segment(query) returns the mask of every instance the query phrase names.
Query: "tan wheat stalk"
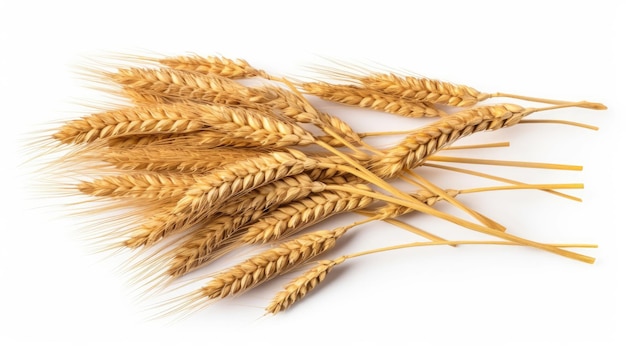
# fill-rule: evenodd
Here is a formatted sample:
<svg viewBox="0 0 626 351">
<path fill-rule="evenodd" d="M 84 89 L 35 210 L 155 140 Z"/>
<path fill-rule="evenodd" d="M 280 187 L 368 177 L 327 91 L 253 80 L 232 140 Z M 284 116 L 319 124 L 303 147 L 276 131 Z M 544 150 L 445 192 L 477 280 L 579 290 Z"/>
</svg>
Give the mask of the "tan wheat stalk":
<svg viewBox="0 0 626 351">
<path fill-rule="evenodd" d="M 436 108 L 432 103 L 418 101 L 379 92 L 375 90 L 363 87 L 352 85 L 345 85 L 333 84 L 322 82 L 309 82 L 300 85 L 305 92 L 316 96 L 326 100 L 385 112 L 407 117 L 437 117 L 446 115 L 446 113 Z"/>
<path fill-rule="evenodd" d="M 333 260 L 323 260 L 319 261 L 311 268 L 302 274 L 292 280 L 278 293 L 273 298 L 266 308 L 266 313 L 275 314 L 284 311 L 303 298 L 323 281 L 334 267 L 350 259 L 371 254 L 394 250 L 416 247 L 448 245 L 446 246 L 475 245 L 520 245 L 516 243 L 508 241 L 455 241 L 439 240 L 441 241 L 421 242 L 416 242 L 379 248 L 342 256 Z M 588 244 L 546 244 L 553 247 L 564 248 L 596 248 L 598 245 Z"/>
<path fill-rule="evenodd" d="M 352 194 L 361 194 L 361 195 L 407 207 L 420 212 L 426 213 L 451 222 L 469 229 L 486 234 L 521 245 L 525 245 L 550 252 L 586 263 L 594 263 L 595 258 L 562 249 L 542 243 L 526 239 L 520 237 L 506 232 L 502 229 L 481 226 L 463 219 L 435 209 L 412 198 L 407 194 L 401 192 L 396 195 L 399 197 L 389 196 L 381 193 L 368 191 L 362 189 L 354 188 L 350 190 Z M 334 186 L 330 185 L 325 189 L 330 190 L 342 190 L 342 186 Z M 368 176 L 376 177 L 374 174 L 367 173 Z M 383 181 L 380 185 L 386 185 Z M 394 190 L 392 187 L 388 190 Z"/>
</svg>

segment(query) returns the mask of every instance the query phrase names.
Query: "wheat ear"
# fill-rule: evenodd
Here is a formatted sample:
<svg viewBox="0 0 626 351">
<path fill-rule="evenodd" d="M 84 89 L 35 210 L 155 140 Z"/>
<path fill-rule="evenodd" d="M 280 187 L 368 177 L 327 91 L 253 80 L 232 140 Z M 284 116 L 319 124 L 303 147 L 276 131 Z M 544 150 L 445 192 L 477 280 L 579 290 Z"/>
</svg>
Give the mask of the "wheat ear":
<svg viewBox="0 0 626 351">
<path fill-rule="evenodd" d="M 204 123 L 198 119 L 194 119 L 180 111 L 179 106 L 175 105 L 154 105 L 152 106 L 140 106 L 92 114 L 86 117 L 68 122 L 53 135 L 54 139 L 67 144 L 72 143 L 77 144 L 90 142 L 100 139 L 137 134 L 168 133 L 182 133 L 204 129 Z"/>
<path fill-rule="evenodd" d="M 232 79 L 259 77 L 267 77 L 266 73 L 253 67 L 246 61 L 242 59 L 231 59 L 224 57 L 209 56 L 205 57 L 195 55 L 190 56 L 182 56 L 168 57 L 154 60 L 165 66 L 178 70 L 191 71 L 206 74 L 213 74 Z"/>
<path fill-rule="evenodd" d="M 347 259 L 343 256 L 334 260 L 324 260 L 317 262 L 315 266 L 310 269 L 303 274 L 297 277 L 291 281 L 278 293 L 274 297 L 266 308 L 266 313 L 276 314 L 287 309 L 300 300 L 304 298 L 307 294 L 321 283 L 335 266 L 343 262 Z"/>
<path fill-rule="evenodd" d="M 483 93 L 469 86 L 450 83 L 428 78 L 420 78 L 408 76 L 401 76 L 393 74 L 376 73 L 368 76 L 352 77 L 368 88 L 400 97 L 425 101 L 453 106 L 464 107 L 472 106 L 489 98 L 498 97 L 504 97 L 549 104 L 558 105 L 570 104 L 573 102 L 558 100 L 548 99 L 505 93 Z M 584 108 L 600 110 L 606 109 L 605 105 L 598 103 L 587 103 Z"/>
<path fill-rule="evenodd" d="M 100 151 L 97 157 L 111 164 L 120 169 L 127 170 L 142 170 L 156 172 L 172 172 L 195 173 L 202 174 L 233 161 L 263 154 L 265 152 L 251 149 L 217 148 L 211 149 L 174 147 L 160 146 L 149 146 L 123 150 L 116 148 Z"/>
<path fill-rule="evenodd" d="M 454 84 L 427 78 L 403 77 L 393 74 L 386 74 L 379 73 L 366 76 L 354 77 L 366 87 L 386 94 L 395 95 L 403 98 L 461 107 L 467 107 L 489 98 L 488 94 L 481 93 L 475 89 L 467 86 Z"/>
<path fill-rule="evenodd" d="M 214 74 L 203 74 L 166 68 L 157 69 L 130 68 L 120 69 L 114 73 L 105 74 L 108 78 L 122 86 L 125 91 L 133 91 L 136 96 L 148 96 L 147 102 L 154 101 L 154 97 L 163 98 L 169 102 L 180 100 L 193 101 L 203 103 L 218 103 L 226 105 L 249 105 L 250 101 L 247 96 L 247 89 L 234 81 Z"/>
<path fill-rule="evenodd" d="M 301 84 L 302 89 L 309 94 L 314 95 L 323 99 L 339 103 L 381 111 L 407 117 L 437 117 L 446 115 L 446 113 L 438 109 L 430 102 L 423 102 L 386 94 L 370 89 L 353 85 L 345 85 L 333 84 L 322 82 L 311 82 Z"/>
<path fill-rule="evenodd" d="M 153 172 L 135 172 L 135 173 L 110 176 L 99 178 L 92 181 L 84 181 L 78 184 L 77 189 L 85 194 L 101 197 L 105 196 L 110 197 L 127 197 L 147 199 L 176 199 L 182 197 L 190 187 L 197 183 L 199 176 L 188 174 L 164 174 Z"/>
<path fill-rule="evenodd" d="M 316 223 L 333 215 L 365 208 L 373 202 L 372 198 L 358 194 L 354 194 L 350 192 L 353 187 L 369 191 L 369 187 L 362 185 L 343 185 L 340 191 L 325 191 L 314 194 L 306 198 L 284 205 L 269 213 L 250 226 L 246 232 L 237 241 L 246 244 L 265 243 L 284 238 L 307 226 Z"/>
<path fill-rule="evenodd" d="M 241 263 L 214 276 L 211 281 L 201 288 L 202 297 L 206 299 L 217 299 L 243 292 L 295 267 L 320 254 L 334 247 L 337 239 L 345 233 L 346 229 L 342 227 L 331 231 L 323 230 L 306 234 L 292 240 L 283 243 L 274 248 L 265 251 L 248 259 Z"/>
<path fill-rule="evenodd" d="M 398 175 L 405 169 L 412 169 L 424 162 L 426 158 L 460 138 L 480 131 L 497 129 L 515 124 L 525 116 L 533 111 L 511 103 L 503 105 L 485 106 L 459 112 L 441 119 L 412 133 L 396 146 L 386 151 L 384 155 L 376 158 L 371 169 L 376 174 L 386 178 Z"/>
</svg>

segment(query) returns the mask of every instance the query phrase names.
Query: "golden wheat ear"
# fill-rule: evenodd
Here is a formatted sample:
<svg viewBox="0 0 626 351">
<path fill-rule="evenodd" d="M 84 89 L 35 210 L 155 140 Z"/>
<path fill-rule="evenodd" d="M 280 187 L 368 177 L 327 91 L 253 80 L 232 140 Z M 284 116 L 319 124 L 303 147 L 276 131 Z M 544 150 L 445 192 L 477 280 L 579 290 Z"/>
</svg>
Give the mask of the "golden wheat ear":
<svg viewBox="0 0 626 351">
<path fill-rule="evenodd" d="M 488 99 L 502 97 L 554 105 L 560 105 L 571 104 L 571 101 L 566 101 L 498 92 L 494 93 L 487 93 L 468 86 L 429 78 L 403 74 L 374 72 L 370 69 L 347 63 L 333 62 L 343 68 L 319 67 L 313 67 L 313 70 L 331 78 L 349 82 L 361 89 L 373 91 L 400 99 L 425 102 L 456 107 L 470 107 Z M 607 107 L 600 103 L 587 103 L 584 108 L 599 110 L 603 110 Z"/>
</svg>

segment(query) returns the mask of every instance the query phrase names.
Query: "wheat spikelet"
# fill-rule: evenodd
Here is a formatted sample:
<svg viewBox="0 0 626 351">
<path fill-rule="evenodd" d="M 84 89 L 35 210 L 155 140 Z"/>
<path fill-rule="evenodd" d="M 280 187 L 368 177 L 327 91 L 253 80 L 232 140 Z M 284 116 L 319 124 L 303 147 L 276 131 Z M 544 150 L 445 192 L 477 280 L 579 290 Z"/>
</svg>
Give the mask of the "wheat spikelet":
<svg viewBox="0 0 626 351">
<path fill-rule="evenodd" d="M 92 157 L 96 157 L 113 165 L 120 169 L 129 170 L 141 170 L 157 172 L 166 172 L 205 173 L 215 168 L 236 160 L 260 155 L 264 152 L 250 149 L 219 148 L 211 149 L 195 148 L 191 147 L 185 148 L 180 147 L 158 146 L 153 145 L 146 147 L 139 147 L 127 150 L 121 150 L 117 148 L 102 150 Z"/>
<path fill-rule="evenodd" d="M 170 140 L 177 134 L 170 134 L 166 133 L 164 134 L 137 134 L 110 138 L 106 140 L 107 146 L 112 149 L 122 149 L 126 150 L 131 149 L 137 147 L 141 147 L 156 144 L 162 143 L 165 141 Z M 184 135 L 189 135 L 200 132 L 193 132 Z"/>
<path fill-rule="evenodd" d="M 138 229 L 123 245 L 132 248 L 152 244 L 169 234 L 186 228 L 197 223 L 200 219 L 211 215 L 218 211 L 220 205 L 233 196 L 246 192 L 265 184 L 290 176 L 299 174 L 316 166 L 316 162 L 310 159 L 303 153 L 293 150 L 285 152 L 273 152 L 260 156 L 239 161 L 215 170 L 206 175 L 199 177 L 197 183 L 186 192 L 176 205 L 151 218 Z"/>
<path fill-rule="evenodd" d="M 349 181 L 347 182 L 356 181 L 357 178 L 342 171 L 335 168 L 327 167 L 317 167 L 308 171 L 307 173 L 313 180 L 326 182 L 326 180 L 335 177 L 340 177 L 344 179 Z M 312 155 L 311 158 L 321 164 L 326 164 L 345 165 L 345 161 L 341 158 L 337 156 L 331 155 Z"/>
<path fill-rule="evenodd" d="M 330 128 L 341 135 L 349 141 L 356 142 L 360 141 L 359 135 L 346 123 L 340 119 L 329 114 L 320 112 L 301 96 L 291 91 L 273 86 L 265 86 L 256 89 L 266 97 L 264 103 L 273 109 L 280 111 L 281 114 L 300 123 L 309 123 L 315 125 L 321 129 Z M 273 96 L 272 99 L 267 97 Z"/>
<path fill-rule="evenodd" d="M 407 117 L 435 117 L 447 115 L 446 113 L 438 109 L 431 103 L 411 100 L 406 98 L 381 93 L 375 90 L 353 85 L 342 85 L 319 82 L 312 82 L 308 83 L 304 83 L 300 86 L 308 93 L 317 96 L 325 100 L 381 111 Z"/>
<path fill-rule="evenodd" d="M 146 145 L 160 146 L 178 148 L 198 148 L 209 149 L 223 147 L 250 148 L 263 148 L 264 140 L 257 140 L 241 138 L 235 138 L 224 132 L 212 130 L 203 130 L 194 132 L 177 134 L 171 134 L 138 136 L 137 140 L 134 136 L 113 138 L 108 141 L 110 147 L 116 147 L 126 149 L 139 146 Z M 139 144 L 133 145 L 134 141 Z"/>
<path fill-rule="evenodd" d="M 403 77 L 393 74 L 386 74 L 379 73 L 356 78 L 366 87 L 386 94 L 395 95 L 403 98 L 461 107 L 466 107 L 471 106 L 490 97 L 489 94 L 480 93 L 477 90 L 467 86 L 454 84 L 427 78 Z"/>
<path fill-rule="evenodd" d="M 164 98 L 188 100 L 204 103 L 210 102 L 231 105 L 245 105 L 249 100 L 241 95 L 246 91 L 245 87 L 229 79 L 211 74 L 203 74 L 166 68 L 156 69 L 129 68 L 127 69 L 120 69 L 115 73 L 107 74 L 108 78 L 122 86 L 126 90 L 133 91 L 137 94 L 146 94 Z"/>
<path fill-rule="evenodd" d="M 182 112 L 179 105 L 152 105 L 150 106 L 139 106 L 97 113 L 66 123 L 53 135 L 54 139 L 67 144 L 72 143 L 77 144 L 91 142 L 98 139 L 137 134 L 168 133 L 182 133 L 204 129 L 204 123 Z"/>
<path fill-rule="evenodd" d="M 309 133 L 294 123 L 279 118 L 275 118 L 256 111 L 222 106 L 214 106 L 210 108 L 219 111 L 217 115 L 221 117 L 221 123 L 215 123 L 212 127 L 226 133 L 234 138 L 246 139 L 255 141 L 263 145 L 277 147 L 282 147 L 300 145 L 309 145 L 315 143 L 315 138 Z M 193 106 L 199 108 L 204 109 L 204 106 Z"/>
<path fill-rule="evenodd" d="M 260 284 L 303 263 L 312 258 L 334 247 L 336 240 L 346 232 L 346 228 L 339 228 L 332 231 L 325 230 L 309 233 L 292 240 L 283 243 L 274 248 L 263 252 L 227 270 L 216 275 L 211 281 L 201 288 L 202 296 L 207 299 L 216 299 L 240 293 L 250 288 Z"/>
<path fill-rule="evenodd" d="M 85 194 L 101 197 L 105 196 L 112 197 L 128 197 L 148 199 L 176 199 L 183 196 L 190 186 L 193 186 L 197 182 L 199 177 L 191 174 L 164 174 L 153 172 L 136 172 L 134 173 L 103 177 L 90 181 L 84 181 L 78 184 L 77 189 Z"/>
<path fill-rule="evenodd" d="M 223 57 L 217 57 L 213 56 L 203 57 L 196 55 L 191 56 L 183 56 L 169 57 L 158 59 L 156 61 L 175 70 L 183 70 L 206 74 L 213 74 L 232 79 L 259 77 L 267 77 L 266 73 L 253 67 L 246 61 L 242 59 L 230 59 Z"/>
<path fill-rule="evenodd" d="M 199 119 L 206 123 L 206 127 L 210 127 L 214 130 L 226 133 L 229 137 L 252 140 L 264 144 L 279 147 L 298 145 L 308 145 L 315 142 L 314 137 L 309 133 L 291 121 L 279 118 L 252 110 L 234 107 L 219 105 L 211 105 L 191 103 L 183 103 L 171 105 L 187 114 L 192 119 Z"/>
<path fill-rule="evenodd" d="M 383 156 L 377 156 L 372 163 L 371 170 L 376 174 L 385 178 L 396 176 L 405 169 L 412 169 L 425 161 L 427 157 L 460 138 L 480 131 L 497 129 L 515 124 L 532 111 L 526 110 L 520 106 L 511 104 L 502 104 L 504 105 L 485 106 L 463 111 L 447 116 L 436 122 L 422 128 L 412 133 L 396 146 L 386 151 Z"/>
<path fill-rule="evenodd" d="M 233 215 L 241 212 L 247 209 L 254 209 L 261 210 L 266 209 L 276 204 L 288 203 L 297 199 L 308 196 L 312 192 L 319 192 L 324 190 L 325 184 L 320 182 L 314 181 L 306 174 L 298 174 L 298 175 L 277 180 L 255 189 L 243 195 L 235 201 L 219 209 L 220 213 Z"/>
<path fill-rule="evenodd" d="M 334 260 L 324 260 L 317 262 L 315 266 L 301 275 L 297 277 L 290 282 L 277 294 L 274 297 L 266 308 L 266 312 L 274 314 L 281 312 L 289 308 L 295 303 L 305 297 L 307 293 L 319 285 L 336 265 L 340 264 L 345 261 L 345 257 L 341 257 Z"/>
<path fill-rule="evenodd" d="M 329 128 L 337 133 L 347 141 L 352 143 L 361 144 L 362 142 L 360 135 L 353 130 L 348 124 L 339 118 L 335 116 L 331 115 L 327 113 L 320 113 L 318 119 L 319 122 L 316 125 L 324 130 L 325 128 Z M 330 144 L 344 146 L 341 142 L 335 144 L 335 140 L 334 137 Z"/>
<path fill-rule="evenodd" d="M 351 211 L 364 208 L 373 202 L 372 198 L 356 194 L 352 194 L 346 191 L 333 191 L 320 192 L 298 201 L 293 202 L 278 208 L 257 221 L 242 235 L 239 241 L 246 244 L 265 243 L 282 238 L 286 237 L 303 228 L 339 213 Z M 352 185 L 366 191 L 369 187 L 362 185 Z M 351 185 L 345 185 L 345 189 L 349 189 Z"/>
<path fill-rule="evenodd" d="M 143 105 L 166 104 L 173 103 L 177 101 L 177 100 L 154 93 L 144 91 L 126 87 L 124 87 L 117 93 L 131 102 L 136 105 Z"/>
</svg>

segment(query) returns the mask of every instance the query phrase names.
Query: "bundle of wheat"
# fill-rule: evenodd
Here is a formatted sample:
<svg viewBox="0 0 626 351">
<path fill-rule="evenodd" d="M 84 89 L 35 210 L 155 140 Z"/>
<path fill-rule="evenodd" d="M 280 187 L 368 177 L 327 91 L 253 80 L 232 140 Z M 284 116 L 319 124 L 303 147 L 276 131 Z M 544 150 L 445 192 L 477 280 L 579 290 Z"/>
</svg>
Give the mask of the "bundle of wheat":
<svg viewBox="0 0 626 351">
<path fill-rule="evenodd" d="M 572 247 L 595 247 L 583 244 L 546 244 L 508 233 L 503 226 L 457 200 L 462 194 L 503 189 L 536 189 L 574 199 L 556 190 L 581 188 L 582 184 L 526 184 L 518 181 L 443 165 L 437 162 L 474 162 L 557 169 L 580 169 L 575 166 L 459 158 L 437 155 L 442 150 L 502 146 L 490 144 L 458 147 L 451 144 L 466 136 L 529 122 L 560 123 L 593 128 L 576 122 L 523 119 L 531 114 L 547 110 L 574 107 L 602 110 L 605 105 L 588 102 L 569 102 L 498 93 L 482 93 L 472 87 L 390 73 L 355 74 L 334 69 L 326 72 L 345 81 L 340 84 L 323 81 L 298 82 L 268 74 L 244 61 L 217 57 L 182 56 L 178 57 L 134 59 L 152 67 L 123 67 L 112 73 L 103 71 L 98 77 L 120 87 L 117 91 L 134 105 L 95 113 L 63 124 L 51 136 L 60 147 L 70 150 L 55 164 L 64 170 L 91 171 L 97 175 L 71 184 L 70 189 L 98 200 L 105 199 L 114 203 L 101 209 L 113 209 L 122 229 L 96 235 L 96 241 L 108 249 L 128 248 L 145 253 L 132 263 L 136 280 L 159 285 L 170 284 L 200 267 L 210 269 L 212 262 L 232 249 L 257 245 L 274 245 L 228 269 L 208 275 L 205 286 L 174 301 L 169 311 L 194 310 L 226 296 L 237 295 L 332 250 L 351 228 L 374 221 L 384 221 L 418 234 L 426 240 L 345 255 L 333 260 L 322 260 L 287 285 L 266 308 L 272 314 L 286 309 L 320 283 L 333 267 L 353 258 L 387 250 L 421 246 L 482 244 L 528 246 L 591 264 L 594 258 L 568 250 Z M 415 118 L 434 118 L 433 123 L 405 132 L 405 138 L 391 148 L 372 148 L 364 139 L 393 132 L 356 133 L 344 120 L 316 108 L 307 95 L 335 102 Z M 471 230 L 497 237 L 500 241 L 451 241 L 424 231 L 397 218 L 413 211 L 435 216 Z M 509 185 L 467 189 L 442 189 L 419 173 L 422 167 L 436 167 L 489 178 Z M 319 230 L 302 234 L 305 228 L 346 211 L 363 215 L 365 219 L 331 230 Z M 544 107 L 528 108 L 512 104 L 476 105 L 497 96 L 548 104 Z M 447 202 L 474 217 L 474 222 L 438 209 L 437 202 Z M 243 78 L 252 78 L 256 86 L 236 81 Z M 399 190 L 410 184 L 414 191 Z"/>
</svg>

